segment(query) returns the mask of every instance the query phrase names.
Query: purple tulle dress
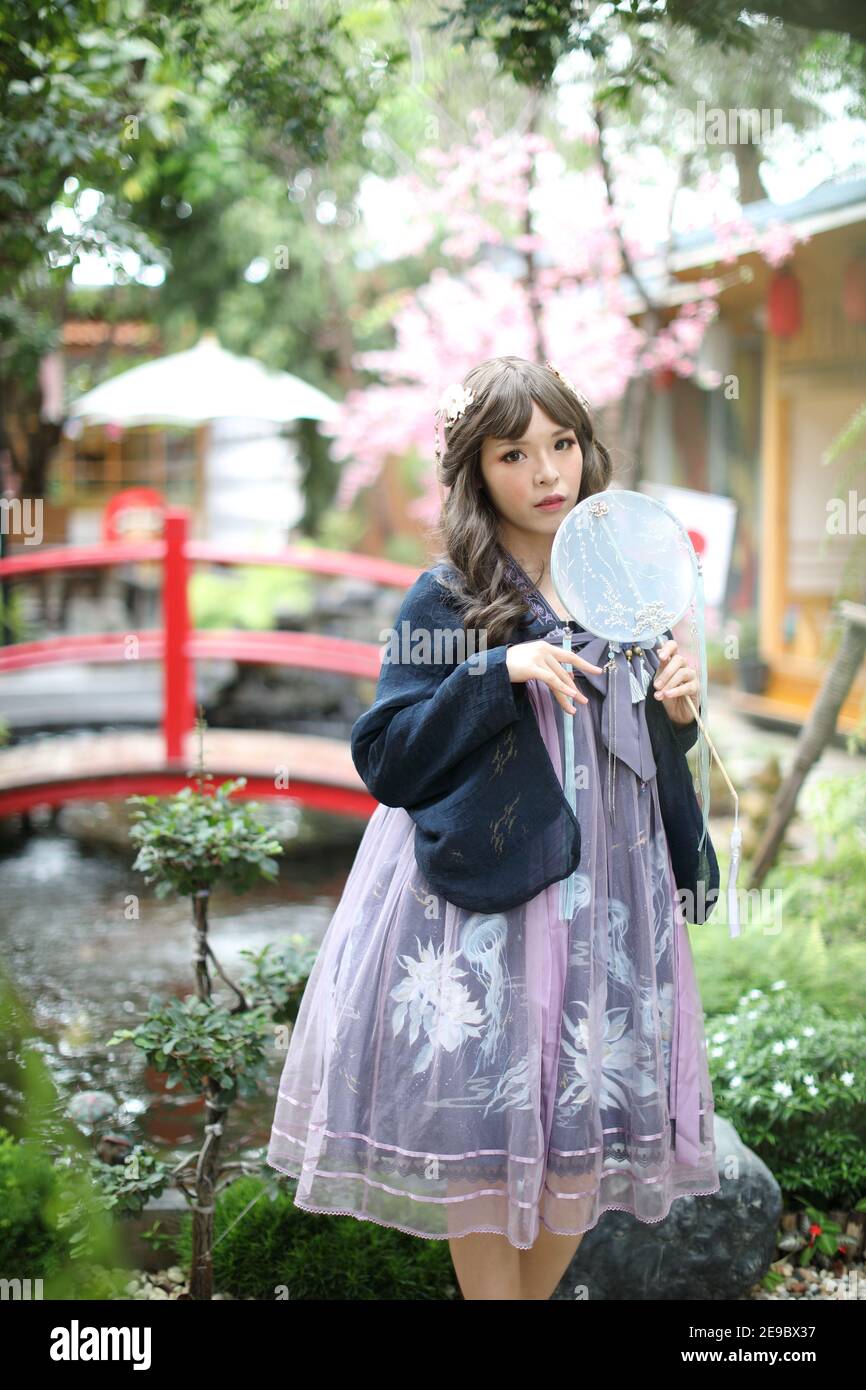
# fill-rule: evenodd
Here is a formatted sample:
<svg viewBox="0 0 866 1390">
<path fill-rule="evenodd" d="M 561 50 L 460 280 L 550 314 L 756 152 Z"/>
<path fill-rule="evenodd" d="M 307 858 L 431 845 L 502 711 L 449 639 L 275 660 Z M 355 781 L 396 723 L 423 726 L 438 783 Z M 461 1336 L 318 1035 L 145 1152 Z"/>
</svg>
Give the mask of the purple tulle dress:
<svg viewBox="0 0 866 1390">
<path fill-rule="evenodd" d="M 406 810 L 380 805 L 372 815 L 307 984 L 282 1071 L 267 1157 L 270 1166 L 297 1179 L 295 1205 L 314 1213 L 348 1214 L 426 1238 L 454 1238 L 474 1232 L 501 1233 L 517 1248 L 532 1247 L 542 1224 L 554 1233 L 576 1235 L 594 1226 L 606 1209 L 626 1210 L 643 1222 L 661 1222 L 676 1198 L 719 1191 L 702 1008 L 658 803 L 656 776 L 644 782 L 620 759 L 613 759 L 615 826 L 608 816 L 608 751 L 601 737 L 600 698 L 592 689 L 573 717 L 573 775 L 583 776 L 576 808 L 583 844 L 570 920 L 561 919 L 558 882 L 524 905 L 503 913 L 468 912 L 433 894 L 414 860 L 414 823 Z M 526 683 L 542 737 L 561 782 L 565 749 L 561 707 L 544 681 Z"/>
</svg>

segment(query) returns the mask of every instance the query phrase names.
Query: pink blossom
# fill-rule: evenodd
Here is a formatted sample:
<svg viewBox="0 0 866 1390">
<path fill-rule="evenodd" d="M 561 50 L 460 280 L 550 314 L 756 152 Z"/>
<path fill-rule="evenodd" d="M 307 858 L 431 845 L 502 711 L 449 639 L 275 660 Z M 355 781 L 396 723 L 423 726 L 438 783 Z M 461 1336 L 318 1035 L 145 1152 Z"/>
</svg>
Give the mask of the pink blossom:
<svg viewBox="0 0 866 1390">
<path fill-rule="evenodd" d="M 810 237 L 786 223 L 776 220 L 768 225 L 763 232 L 755 236 L 755 246 L 770 266 L 777 267 L 789 258 L 798 242 L 809 241 Z"/>
<path fill-rule="evenodd" d="M 411 204 L 398 246 L 409 255 L 442 253 L 454 269 L 438 263 L 423 286 L 406 290 L 391 317 L 393 345 L 356 353 L 355 367 L 378 377 L 376 382 L 348 392 L 337 420 L 327 427 L 335 460 L 343 465 L 336 506 L 348 507 L 361 489 L 373 485 L 388 457 L 414 453 L 429 464 L 422 495 L 412 502 L 411 514 L 426 523 L 435 519 L 441 502 L 434 474 L 434 411 L 446 387 L 461 382 L 471 367 L 489 357 L 511 354 L 536 360 L 539 351 L 528 292 L 518 264 L 511 274 L 500 269 L 501 249 L 536 257 L 534 289 L 542 335 L 541 349 L 597 408 L 621 398 L 631 377 L 663 367 L 692 377 L 706 329 L 717 313 L 718 282 L 709 277 L 700 282 L 701 299 L 683 306 L 652 340 L 629 317 L 632 288 L 625 278 L 617 227 L 635 224 L 628 202 L 629 188 L 644 175 L 639 163 L 611 156 L 623 206 L 610 208 L 598 163 L 583 170 L 570 169 L 546 137 L 510 131 L 497 136 L 481 107 L 469 116 L 470 141 L 447 149 L 427 148 L 418 158 L 418 170 L 401 179 L 401 202 Z M 750 225 L 741 213 L 718 218 L 719 235 L 728 251 Z M 627 247 L 638 263 L 658 249 L 648 244 L 639 227 L 628 234 Z M 701 183 L 708 202 L 718 201 L 723 192 L 715 176 Z M 594 126 L 579 137 L 592 143 Z M 772 252 L 781 242 L 767 238 Z"/>
</svg>

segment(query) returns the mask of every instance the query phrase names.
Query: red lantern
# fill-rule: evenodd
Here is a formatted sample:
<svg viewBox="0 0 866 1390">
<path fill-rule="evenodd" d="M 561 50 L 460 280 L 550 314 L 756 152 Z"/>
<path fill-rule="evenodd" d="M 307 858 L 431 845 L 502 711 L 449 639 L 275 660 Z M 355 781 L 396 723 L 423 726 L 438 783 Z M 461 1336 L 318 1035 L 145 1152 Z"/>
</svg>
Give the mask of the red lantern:
<svg viewBox="0 0 866 1390">
<path fill-rule="evenodd" d="M 767 320 L 770 331 L 776 338 L 786 338 L 794 336 L 802 327 L 802 300 L 800 283 L 794 272 L 787 270 L 776 271 L 770 284 L 767 300 Z"/>
<path fill-rule="evenodd" d="M 842 290 L 842 308 L 844 316 L 849 323 L 857 325 L 866 324 L 866 258 L 856 257 L 847 264 L 844 272 Z"/>
<path fill-rule="evenodd" d="M 164 525 L 165 499 L 161 493 L 148 487 L 133 487 L 116 492 L 104 506 L 102 521 L 102 540 L 108 542 L 139 539 L 159 539 L 162 535 Z"/>
</svg>

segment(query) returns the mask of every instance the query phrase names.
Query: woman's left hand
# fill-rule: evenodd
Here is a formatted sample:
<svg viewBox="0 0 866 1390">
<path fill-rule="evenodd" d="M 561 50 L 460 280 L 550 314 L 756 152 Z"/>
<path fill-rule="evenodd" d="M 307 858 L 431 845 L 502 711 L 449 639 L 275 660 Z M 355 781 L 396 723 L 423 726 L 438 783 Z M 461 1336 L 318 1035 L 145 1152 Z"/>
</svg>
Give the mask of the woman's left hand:
<svg viewBox="0 0 866 1390">
<path fill-rule="evenodd" d="M 660 663 L 653 680 L 654 692 L 652 696 L 663 704 L 673 722 L 682 726 L 693 722 L 694 717 L 685 697 L 690 696 L 697 709 L 699 693 L 698 675 L 678 651 L 678 643 L 672 639 L 668 639 L 656 651 Z"/>
</svg>

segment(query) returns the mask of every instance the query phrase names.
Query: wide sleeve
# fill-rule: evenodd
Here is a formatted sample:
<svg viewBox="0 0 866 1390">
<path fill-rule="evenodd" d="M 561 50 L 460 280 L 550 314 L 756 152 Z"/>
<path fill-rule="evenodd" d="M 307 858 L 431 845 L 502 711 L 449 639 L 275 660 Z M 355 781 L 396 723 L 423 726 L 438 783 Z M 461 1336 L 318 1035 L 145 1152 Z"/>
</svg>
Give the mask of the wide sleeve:
<svg viewBox="0 0 866 1390">
<path fill-rule="evenodd" d="M 678 739 L 682 748 L 686 752 L 693 747 L 698 738 L 699 731 L 697 721 L 693 719 L 688 724 L 682 725 L 678 725 L 671 721 Z"/>
<path fill-rule="evenodd" d="M 473 752 L 520 717 L 526 688 L 511 683 L 506 660 L 509 643 L 476 652 L 469 647 L 463 623 L 431 571 L 424 571 L 405 595 L 385 650 L 373 704 L 352 726 L 351 749 L 354 765 L 371 794 L 387 806 L 409 807 L 448 791 L 456 767 Z M 472 653 L 459 660 L 465 650 Z"/>
</svg>

